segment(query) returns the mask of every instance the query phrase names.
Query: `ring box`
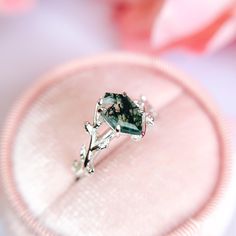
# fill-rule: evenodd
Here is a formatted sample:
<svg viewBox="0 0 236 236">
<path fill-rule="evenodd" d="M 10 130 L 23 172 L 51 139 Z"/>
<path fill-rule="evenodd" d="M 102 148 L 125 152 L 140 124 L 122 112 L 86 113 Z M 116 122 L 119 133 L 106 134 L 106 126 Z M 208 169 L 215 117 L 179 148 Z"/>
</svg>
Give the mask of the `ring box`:
<svg viewBox="0 0 236 236">
<path fill-rule="evenodd" d="M 227 134 L 221 116 L 202 88 L 177 70 L 154 58 L 145 56 L 121 53 L 105 55 L 81 60 L 62 67 L 46 75 L 22 97 L 13 109 L 5 127 L 2 144 L 0 163 L 3 194 L 4 224 L 8 235 L 74 235 L 91 235 L 96 236 L 105 235 L 132 235 L 181 236 L 188 235 L 213 236 L 220 235 L 229 219 L 231 202 L 230 178 L 231 156 Z M 138 143 L 127 139 L 117 144 L 113 144 L 101 154 L 104 158 L 96 167 L 95 174 L 75 182 L 71 167 L 72 161 L 78 157 L 81 145 L 89 140 L 83 126 L 85 120 L 91 122 L 96 101 L 107 92 L 124 92 L 134 99 L 144 94 L 159 113 L 155 127 L 149 130 L 143 139 Z"/>
</svg>

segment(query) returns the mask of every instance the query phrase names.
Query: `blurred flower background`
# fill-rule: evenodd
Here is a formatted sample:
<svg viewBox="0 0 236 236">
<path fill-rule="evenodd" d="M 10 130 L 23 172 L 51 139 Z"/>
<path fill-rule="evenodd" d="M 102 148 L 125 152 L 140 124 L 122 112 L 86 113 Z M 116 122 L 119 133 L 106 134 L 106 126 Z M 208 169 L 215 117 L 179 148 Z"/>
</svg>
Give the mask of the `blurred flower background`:
<svg viewBox="0 0 236 236">
<path fill-rule="evenodd" d="M 0 123 L 1 127 L 10 107 L 16 99 L 33 80 L 53 67 L 82 56 L 117 50 L 124 50 L 148 53 L 162 58 L 171 62 L 200 82 L 206 87 L 219 105 L 230 125 L 235 141 L 236 137 L 236 11 L 236 0 L 230 0 L 105 0 L 73 0 L 69 1 L 43 0 L 0 0 Z M 236 235 L 236 216 L 226 231 L 225 236 L 231 236 Z"/>
</svg>

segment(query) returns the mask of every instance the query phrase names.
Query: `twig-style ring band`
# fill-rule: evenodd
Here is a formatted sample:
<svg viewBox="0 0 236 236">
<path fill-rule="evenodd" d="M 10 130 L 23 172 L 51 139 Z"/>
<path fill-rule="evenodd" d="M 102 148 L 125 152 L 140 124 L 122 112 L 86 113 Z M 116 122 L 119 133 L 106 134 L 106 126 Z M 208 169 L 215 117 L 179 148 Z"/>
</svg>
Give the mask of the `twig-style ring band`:
<svg viewBox="0 0 236 236">
<path fill-rule="evenodd" d="M 131 136 L 132 139 L 138 141 L 142 139 L 145 135 L 146 131 L 146 126 L 153 126 L 156 114 L 144 96 L 141 96 L 139 100 L 131 100 L 126 93 L 119 94 L 115 93 L 106 93 L 103 97 L 99 99 L 96 105 L 94 116 L 92 124 L 88 122 L 85 123 L 85 129 L 90 136 L 90 142 L 88 148 L 84 145 L 82 145 L 79 160 L 75 160 L 72 165 L 72 169 L 75 174 L 77 179 L 85 175 L 94 173 L 94 162 L 95 158 L 100 151 L 108 147 L 110 141 L 122 134 Z M 99 128 L 104 122 L 108 129 L 103 133 L 99 135 Z"/>
</svg>

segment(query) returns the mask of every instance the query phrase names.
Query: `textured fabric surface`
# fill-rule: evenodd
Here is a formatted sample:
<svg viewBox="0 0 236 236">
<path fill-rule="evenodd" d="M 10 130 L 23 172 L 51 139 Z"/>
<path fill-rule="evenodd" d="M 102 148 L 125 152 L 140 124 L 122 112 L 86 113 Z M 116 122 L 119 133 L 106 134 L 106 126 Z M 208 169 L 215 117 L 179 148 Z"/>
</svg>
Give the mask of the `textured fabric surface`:
<svg viewBox="0 0 236 236">
<path fill-rule="evenodd" d="M 83 235 L 103 236 L 110 235 L 165 235 L 196 214 L 207 202 L 214 190 L 218 178 L 220 157 L 218 140 L 212 122 L 206 112 L 193 97 L 177 84 L 161 73 L 138 66 L 112 65 L 92 66 L 84 70 L 65 75 L 66 79 L 59 82 L 41 92 L 31 105 L 24 116 L 15 138 L 10 158 L 13 164 L 13 173 L 16 189 L 33 217 L 38 220 L 56 234 L 72 236 Z M 84 120 L 92 120 L 95 103 L 106 92 L 121 92 L 125 90 L 130 97 L 135 98 L 141 94 L 145 94 L 159 113 L 157 125 L 148 131 L 144 139 L 139 143 L 122 138 L 118 142 L 114 141 L 109 148 L 101 153 L 102 159 L 96 167 L 96 174 L 89 178 L 85 178 L 78 182 L 74 182 L 74 178 L 71 172 L 71 163 L 79 154 L 81 144 L 88 142 L 88 136 L 84 131 L 83 126 Z M 17 235 L 17 224 L 11 235 Z M 15 218 L 14 214 L 9 214 L 8 220 Z M 32 235 L 33 233 L 29 231 L 23 235 Z"/>
</svg>

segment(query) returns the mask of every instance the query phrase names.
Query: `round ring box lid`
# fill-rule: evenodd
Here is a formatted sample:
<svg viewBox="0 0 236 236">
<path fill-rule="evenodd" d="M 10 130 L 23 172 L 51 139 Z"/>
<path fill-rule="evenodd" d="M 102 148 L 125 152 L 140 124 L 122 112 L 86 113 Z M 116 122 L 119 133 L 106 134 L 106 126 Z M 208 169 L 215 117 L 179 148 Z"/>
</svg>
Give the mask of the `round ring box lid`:
<svg viewBox="0 0 236 236">
<path fill-rule="evenodd" d="M 226 132 L 219 114 L 205 93 L 192 81 L 166 64 L 154 58 L 129 54 L 111 54 L 80 60 L 58 69 L 45 76 L 28 91 L 13 109 L 6 126 L 2 144 L 1 171 L 2 184 L 7 202 L 4 206 L 5 212 L 6 227 L 10 235 L 91 235 L 95 236 L 118 235 L 172 235 L 219 235 L 227 219 L 230 192 L 229 183 L 230 156 Z M 79 156 L 81 145 L 90 139 L 83 126 L 85 120 L 92 121 L 96 101 L 107 92 L 124 92 L 134 99 L 144 94 L 159 113 L 155 127 L 149 130 L 140 142 L 135 142 L 126 138 L 113 142 L 110 147 L 102 152 L 102 161 L 98 164 L 94 175 L 75 182 L 71 167 L 71 162 Z"/>
</svg>

